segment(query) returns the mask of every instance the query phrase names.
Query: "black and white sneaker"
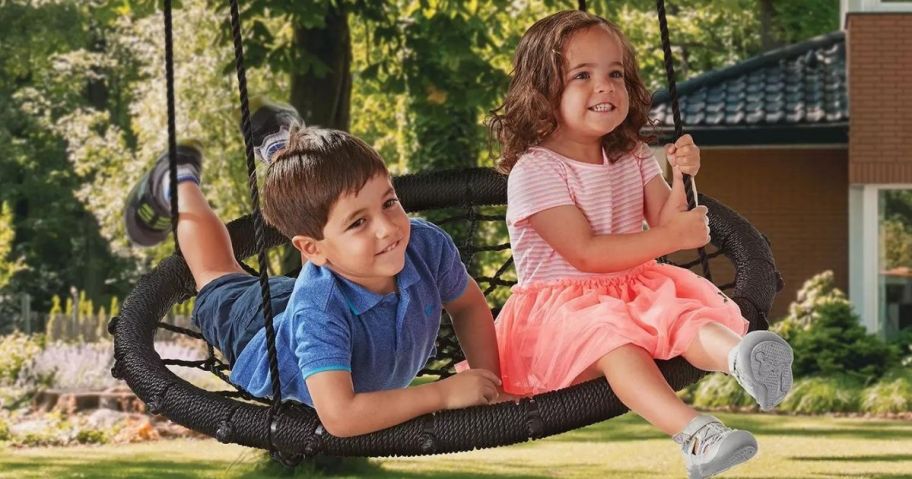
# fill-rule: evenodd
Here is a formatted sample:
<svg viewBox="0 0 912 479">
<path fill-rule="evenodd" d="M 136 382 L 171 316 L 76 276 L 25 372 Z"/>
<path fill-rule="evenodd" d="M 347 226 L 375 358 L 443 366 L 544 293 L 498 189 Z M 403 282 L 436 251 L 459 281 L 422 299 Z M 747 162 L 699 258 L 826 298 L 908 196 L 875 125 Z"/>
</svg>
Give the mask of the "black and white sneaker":
<svg viewBox="0 0 912 479">
<path fill-rule="evenodd" d="M 171 229 L 170 178 L 169 154 L 165 152 L 157 160 L 152 169 L 143 176 L 130 192 L 127 199 L 124 212 L 127 235 L 134 244 L 141 246 L 152 246 L 166 239 Z M 192 141 L 178 144 L 177 151 L 178 183 L 185 181 L 193 181 L 199 184 L 202 166 L 203 156 L 200 146 Z"/>
<path fill-rule="evenodd" d="M 269 164 L 278 152 L 286 147 L 291 129 L 296 126 L 303 126 L 303 121 L 295 108 L 287 104 L 274 102 L 262 97 L 256 97 L 250 100 L 251 113 L 250 117 L 255 155 L 259 160 Z"/>
</svg>

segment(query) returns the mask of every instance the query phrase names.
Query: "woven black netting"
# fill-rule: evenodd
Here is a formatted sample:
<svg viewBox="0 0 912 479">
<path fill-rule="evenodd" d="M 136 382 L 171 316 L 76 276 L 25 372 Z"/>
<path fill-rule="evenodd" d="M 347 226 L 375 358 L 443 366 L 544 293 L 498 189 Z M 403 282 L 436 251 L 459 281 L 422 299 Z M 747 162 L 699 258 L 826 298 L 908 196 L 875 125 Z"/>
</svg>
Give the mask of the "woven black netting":
<svg viewBox="0 0 912 479">
<path fill-rule="evenodd" d="M 194 282 L 183 259 L 174 255 L 161 262 L 150 274 L 143 276 L 124 303 L 120 317 L 113 321 L 110 328 L 115 340 L 115 376 L 123 377 L 151 412 L 164 415 L 175 422 L 223 441 L 278 451 L 290 455 L 382 456 L 444 453 L 506 445 L 560 433 L 620 415 L 627 411 L 602 379 L 520 401 L 429 414 L 385 430 L 352 438 L 335 438 L 323 430 L 313 409 L 287 401 L 271 422 L 268 401 L 254 399 L 227 384 L 223 392 L 201 390 L 173 374 L 166 365 L 202 368 L 226 380 L 228 369 L 210 345 L 208 359 L 200 361 L 163 360 L 153 346 L 157 330 L 170 329 L 202 340 L 198 333 L 173 327 L 161 321 L 173 305 L 195 295 Z M 463 260 L 496 311 L 504 302 L 515 279 L 503 215 L 506 198 L 506 177 L 487 168 L 429 173 L 397 177 L 394 182 L 403 206 L 411 213 L 428 217 L 449 231 L 460 248 Z M 708 207 L 713 242 L 706 249 L 713 281 L 739 306 L 754 330 L 767 328 L 767 314 L 781 282 L 766 239 L 741 216 L 705 195 L 699 201 Z M 438 355 L 422 372 L 446 378 L 462 355 L 445 313 L 438 339 Z M 227 225 L 238 259 L 255 255 L 252 220 L 248 215 Z M 661 369 L 675 391 L 694 382 L 705 374 L 680 359 L 658 362 Z M 659 259 L 691 269 L 705 276 L 700 260 L 694 250 Z M 287 241 L 276 230 L 266 232 L 270 249 Z"/>
</svg>

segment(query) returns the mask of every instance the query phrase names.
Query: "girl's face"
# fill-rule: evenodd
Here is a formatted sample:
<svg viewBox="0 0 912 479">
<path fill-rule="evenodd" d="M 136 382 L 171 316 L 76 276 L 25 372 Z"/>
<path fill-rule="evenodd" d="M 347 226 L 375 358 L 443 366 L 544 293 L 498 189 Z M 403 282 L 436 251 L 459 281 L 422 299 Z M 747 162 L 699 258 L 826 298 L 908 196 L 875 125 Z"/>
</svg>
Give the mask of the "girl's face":
<svg viewBox="0 0 912 479">
<path fill-rule="evenodd" d="M 614 34 L 601 26 L 595 26 L 574 33 L 563 50 L 565 65 L 563 82 L 564 88 L 561 98 L 558 117 L 558 129 L 561 134 L 578 141 L 599 140 L 623 123 L 628 113 L 629 105 L 629 98 L 625 83 L 623 49 Z"/>
</svg>

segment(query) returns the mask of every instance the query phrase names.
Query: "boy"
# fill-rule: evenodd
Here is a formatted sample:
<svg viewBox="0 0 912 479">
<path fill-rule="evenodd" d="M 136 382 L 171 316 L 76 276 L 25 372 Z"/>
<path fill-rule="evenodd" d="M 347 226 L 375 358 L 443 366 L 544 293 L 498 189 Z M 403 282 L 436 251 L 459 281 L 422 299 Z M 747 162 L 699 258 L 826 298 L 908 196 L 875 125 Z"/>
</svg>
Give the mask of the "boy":
<svg viewBox="0 0 912 479">
<path fill-rule="evenodd" d="M 422 220 L 409 219 L 400 205 L 381 157 L 364 142 L 341 131 L 299 127 L 297 112 L 290 107 L 267 104 L 257 109 L 251 119 L 258 156 L 269 164 L 262 192 L 264 217 L 291 240 L 305 264 L 297 279 L 272 276 L 270 283 L 283 399 L 297 400 L 315 408 L 326 431 L 340 438 L 381 430 L 429 412 L 486 404 L 497 399 L 500 382 L 492 315 L 477 284 L 468 275 L 451 238 L 438 227 Z M 272 390 L 263 317 L 259 310 L 261 297 L 258 279 L 245 273 L 234 257 L 227 230 L 208 205 L 199 187 L 202 155 L 197 147 L 185 143 L 178 148 L 178 241 L 199 290 L 193 317 L 207 341 L 219 348 L 231 366 L 231 381 L 256 396 L 269 396 Z M 153 244 L 168 236 L 167 220 L 171 189 L 166 152 L 131 193 L 126 213 L 128 235 L 138 244 Z M 433 354 L 441 306 L 447 309 L 472 369 L 434 383 L 406 388 Z"/>
</svg>

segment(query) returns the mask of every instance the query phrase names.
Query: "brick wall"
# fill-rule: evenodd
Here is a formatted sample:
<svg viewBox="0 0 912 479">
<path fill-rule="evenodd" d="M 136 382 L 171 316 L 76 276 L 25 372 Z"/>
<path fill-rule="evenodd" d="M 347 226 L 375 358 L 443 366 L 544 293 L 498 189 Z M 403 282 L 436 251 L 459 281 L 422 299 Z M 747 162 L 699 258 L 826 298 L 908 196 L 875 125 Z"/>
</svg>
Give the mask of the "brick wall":
<svg viewBox="0 0 912 479">
<path fill-rule="evenodd" d="M 785 288 L 777 295 L 771 314 L 773 320 L 787 314 L 788 306 L 805 280 L 824 270 L 833 269 L 837 286 L 846 292 L 848 280 L 848 226 L 847 151 L 838 149 L 819 150 L 805 149 L 759 149 L 749 150 L 705 149 L 701 152 L 703 167 L 696 178 L 698 190 L 722 202 L 742 215 L 771 240 L 774 258 L 785 282 Z M 724 282 L 732 275 L 714 263 L 711 270 Z"/>
<path fill-rule="evenodd" d="M 912 32 L 912 13 L 885 13 L 865 14 L 848 14 L 846 25 L 850 121 L 849 134 L 849 182 L 854 183 L 912 183 L 912 116 Z"/>
</svg>

